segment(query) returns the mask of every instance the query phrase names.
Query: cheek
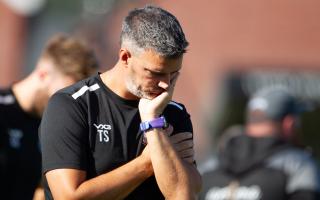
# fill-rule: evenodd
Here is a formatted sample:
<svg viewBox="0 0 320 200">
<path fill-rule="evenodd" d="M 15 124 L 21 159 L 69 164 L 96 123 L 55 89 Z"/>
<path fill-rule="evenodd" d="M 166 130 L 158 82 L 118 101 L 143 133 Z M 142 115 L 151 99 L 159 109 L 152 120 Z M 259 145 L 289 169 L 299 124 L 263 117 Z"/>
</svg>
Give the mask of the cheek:
<svg viewBox="0 0 320 200">
<path fill-rule="evenodd" d="M 152 87 L 156 87 L 158 85 L 159 81 L 154 78 L 147 77 L 146 76 L 143 80 L 142 84 L 143 86 L 151 88 Z"/>
<path fill-rule="evenodd" d="M 154 80 L 143 73 L 137 73 L 133 72 L 131 76 L 131 78 L 135 84 L 140 86 L 143 87 L 149 87 L 153 85 L 154 84 Z"/>
<path fill-rule="evenodd" d="M 141 86 L 143 88 L 148 88 L 155 87 L 158 83 L 159 82 L 155 77 L 151 77 L 146 71 L 142 70 L 142 66 L 140 70 L 140 68 L 136 69 L 137 68 L 131 68 L 132 70 L 130 72 L 129 76 L 132 81 L 138 86 Z"/>
</svg>

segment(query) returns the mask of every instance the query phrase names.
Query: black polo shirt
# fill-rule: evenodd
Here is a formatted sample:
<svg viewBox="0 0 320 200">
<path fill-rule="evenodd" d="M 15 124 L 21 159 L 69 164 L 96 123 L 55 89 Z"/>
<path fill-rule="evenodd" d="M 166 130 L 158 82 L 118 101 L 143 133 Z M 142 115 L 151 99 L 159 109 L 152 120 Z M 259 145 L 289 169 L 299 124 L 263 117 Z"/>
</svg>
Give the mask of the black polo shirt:
<svg viewBox="0 0 320 200">
<path fill-rule="evenodd" d="M 18 103 L 11 89 L 0 90 L 0 198 L 8 200 L 19 200 L 23 199 L 30 200 L 33 198 L 33 194 L 36 187 L 39 183 L 41 175 L 41 160 L 38 136 L 38 127 L 40 123 L 40 119 L 25 112 L 23 110 Z"/>
<path fill-rule="evenodd" d="M 43 173 L 54 169 L 63 168 L 72 168 L 86 171 L 88 179 L 101 175 L 127 163 L 140 155 L 144 147 L 142 140 L 143 136 L 139 129 L 140 119 L 138 107 L 139 101 L 133 100 L 128 100 L 121 98 L 104 85 L 99 74 L 98 74 L 73 85 L 56 93 L 50 100 L 41 122 L 40 131 L 43 165 Z M 192 126 L 189 115 L 183 105 L 175 102 L 170 102 L 163 113 L 167 120 L 174 128 L 174 133 L 185 132 L 192 132 Z M 164 199 L 153 176 L 143 183 L 125 199 Z M 46 185 L 46 199 L 52 199 L 49 188 Z"/>
</svg>

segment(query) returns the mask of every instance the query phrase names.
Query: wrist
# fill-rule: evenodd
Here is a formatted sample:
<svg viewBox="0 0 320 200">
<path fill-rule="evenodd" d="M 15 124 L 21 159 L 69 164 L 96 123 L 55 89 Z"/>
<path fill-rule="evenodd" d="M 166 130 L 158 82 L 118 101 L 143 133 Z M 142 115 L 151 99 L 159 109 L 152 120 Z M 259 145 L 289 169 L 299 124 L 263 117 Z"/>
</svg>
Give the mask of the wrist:
<svg viewBox="0 0 320 200">
<path fill-rule="evenodd" d="M 153 114 L 140 114 L 140 117 L 142 122 L 146 121 L 150 121 L 155 119 L 159 117 L 161 115 Z"/>
<path fill-rule="evenodd" d="M 164 116 L 160 116 L 162 117 L 153 118 L 152 120 L 142 121 L 140 124 L 140 131 L 145 132 L 146 132 L 152 129 L 157 128 L 163 128 L 163 129 L 168 127 L 168 124 Z"/>
<path fill-rule="evenodd" d="M 147 141 L 146 136 L 148 132 L 154 129 L 164 129 L 168 127 L 168 124 L 164 116 L 160 116 L 162 117 L 155 118 L 152 120 L 144 121 L 140 123 L 140 130 L 143 134 L 143 141 L 146 145 Z"/>
</svg>

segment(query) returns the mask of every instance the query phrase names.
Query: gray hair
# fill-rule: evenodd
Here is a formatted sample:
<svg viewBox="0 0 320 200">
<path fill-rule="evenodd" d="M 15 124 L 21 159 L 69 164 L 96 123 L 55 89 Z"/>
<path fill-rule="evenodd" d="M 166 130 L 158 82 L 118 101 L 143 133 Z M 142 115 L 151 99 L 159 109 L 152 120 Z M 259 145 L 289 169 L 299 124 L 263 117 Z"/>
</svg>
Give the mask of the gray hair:
<svg viewBox="0 0 320 200">
<path fill-rule="evenodd" d="M 128 16 L 124 20 L 122 26 L 122 30 L 120 38 L 121 46 L 126 45 L 130 46 L 135 50 L 153 50 L 162 56 L 170 58 L 175 58 L 180 56 L 186 52 L 186 48 L 188 44 L 182 29 L 178 21 L 175 16 L 161 8 L 148 5 L 143 8 L 135 9 L 129 12 Z"/>
</svg>

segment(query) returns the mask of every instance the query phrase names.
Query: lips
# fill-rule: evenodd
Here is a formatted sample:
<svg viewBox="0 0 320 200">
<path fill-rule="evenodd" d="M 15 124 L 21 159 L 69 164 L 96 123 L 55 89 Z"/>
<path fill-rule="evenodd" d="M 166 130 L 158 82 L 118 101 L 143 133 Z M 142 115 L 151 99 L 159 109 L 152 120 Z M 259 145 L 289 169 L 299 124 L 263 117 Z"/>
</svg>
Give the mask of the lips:
<svg viewBox="0 0 320 200">
<path fill-rule="evenodd" d="M 159 89 L 157 90 L 147 91 L 145 92 L 151 95 L 156 95 L 156 96 L 160 94 L 164 91 L 163 89 Z"/>
<path fill-rule="evenodd" d="M 145 94 L 144 97 L 148 99 L 152 99 L 158 96 L 163 92 L 161 91 L 156 91 L 158 92 L 152 91 L 153 92 L 149 91 L 145 91 L 144 94 Z"/>
</svg>

